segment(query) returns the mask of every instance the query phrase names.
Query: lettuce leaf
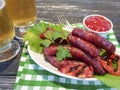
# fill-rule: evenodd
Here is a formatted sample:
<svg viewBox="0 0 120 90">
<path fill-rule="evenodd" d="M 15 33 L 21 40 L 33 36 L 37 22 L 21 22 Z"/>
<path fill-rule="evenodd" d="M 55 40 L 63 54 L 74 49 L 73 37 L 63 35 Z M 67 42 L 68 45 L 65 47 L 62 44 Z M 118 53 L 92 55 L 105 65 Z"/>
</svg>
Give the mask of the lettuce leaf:
<svg viewBox="0 0 120 90">
<path fill-rule="evenodd" d="M 35 52 L 43 54 L 41 53 L 43 53 L 43 49 L 46 47 L 47 47 L 52 43 L 54 43 L 54 40 L 58 38 L 61 38 L 63 41 L 63 39 L 67 39 L 67 37 L 69 33 L 69 32 L 63 29 L 63 25 L 61 24 L 56 24 L 50 23 L 43 21 L 41 21 L 37 24 L 36 24 L 28 29 L 25 36 L 24 37 L 24 41 L 27 41 L 29 46 L 30 46 L 31 50 L 35 51 Z M 42 32 L 46 32 L 46 39 L 42 39 L 39 37 L 41 33 L 44 33 Z M 54 32 L 48 31 L 45 29 L 48 27 L 50 27 L 54 29 Z"/>
<path fill-rule="evenodd" d="M 94 75 L 96 76 L 94 77 L 101 81 L 108 86 L 115 88 L 118 88 L 116 89 L 120 90 L 120 76 L 114 76 L 110 74 L 106 74 L 103 76 Z"/>
</svg>

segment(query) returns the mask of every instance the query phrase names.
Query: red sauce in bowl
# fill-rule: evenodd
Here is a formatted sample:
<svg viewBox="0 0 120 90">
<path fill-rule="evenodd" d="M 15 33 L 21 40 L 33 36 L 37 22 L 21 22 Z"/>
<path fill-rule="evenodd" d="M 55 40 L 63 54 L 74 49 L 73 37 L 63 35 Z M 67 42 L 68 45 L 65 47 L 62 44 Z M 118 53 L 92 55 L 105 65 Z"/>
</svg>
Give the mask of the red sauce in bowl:
<svg viewBox="0 0 120 90">
<path fill-rule="evenodd" d="M 111 26 L 110 20 L 109 22 L 106 18 L 99 16 L 89 16 L 91 17 L 87 17 L 85 20 L 85 23 L 87 27 L 95 31 L 102 32 L 110 30 Z"/>
</svg>

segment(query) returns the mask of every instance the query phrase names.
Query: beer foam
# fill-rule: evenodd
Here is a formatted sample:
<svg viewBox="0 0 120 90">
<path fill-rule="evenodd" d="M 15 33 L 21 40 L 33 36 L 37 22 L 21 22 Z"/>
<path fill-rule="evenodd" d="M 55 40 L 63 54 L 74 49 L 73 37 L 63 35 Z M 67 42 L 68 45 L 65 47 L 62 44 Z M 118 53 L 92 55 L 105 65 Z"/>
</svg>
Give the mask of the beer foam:
<svg viewBox="0 0 120 90">
<path fill-rule="evenodd" d="M 0 9 L 4 8 L 5 4 L 6 4 L 4 0 L 0 0 Z"/>
</svg>

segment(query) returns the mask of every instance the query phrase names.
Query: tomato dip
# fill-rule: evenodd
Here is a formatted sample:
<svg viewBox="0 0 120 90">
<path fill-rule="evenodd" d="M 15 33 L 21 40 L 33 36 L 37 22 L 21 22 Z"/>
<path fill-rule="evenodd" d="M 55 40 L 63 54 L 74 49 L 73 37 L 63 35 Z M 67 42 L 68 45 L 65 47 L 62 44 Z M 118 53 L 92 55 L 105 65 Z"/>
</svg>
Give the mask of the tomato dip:
<svg viewBox="0 0 120 90">
<path fill-rule="evenodd" d="M 95 15 L 97 16 L 90 16 L 85 19 L 85 23 L 87 27 L 95 31 L 102 32 L 107 31 L 111 29 L 111 25 L 110 21 L 103 17 L 98 15 L 99 16 Z"/>
</svg>

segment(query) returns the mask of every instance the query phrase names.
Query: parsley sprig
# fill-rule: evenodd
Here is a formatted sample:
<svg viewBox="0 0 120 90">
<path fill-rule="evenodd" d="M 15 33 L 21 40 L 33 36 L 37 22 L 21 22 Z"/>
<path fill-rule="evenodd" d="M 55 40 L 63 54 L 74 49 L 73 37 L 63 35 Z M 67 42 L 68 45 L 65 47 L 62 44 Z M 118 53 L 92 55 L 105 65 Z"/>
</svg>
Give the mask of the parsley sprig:
<svg viewBox="0 0 120 90">
<path fill-rule="evenodd" d="M 64 60 L 65 59 L 67 58 L 65 57 L 71 58 L 69 57 L 73 57 L 72 56 L 69 50 L 69 49 L 62 47 L 64 46 L 59 46 L 57 52 L 56 57 L 57 55 L 57 60 L 60 61 Z"/>
</svg>

